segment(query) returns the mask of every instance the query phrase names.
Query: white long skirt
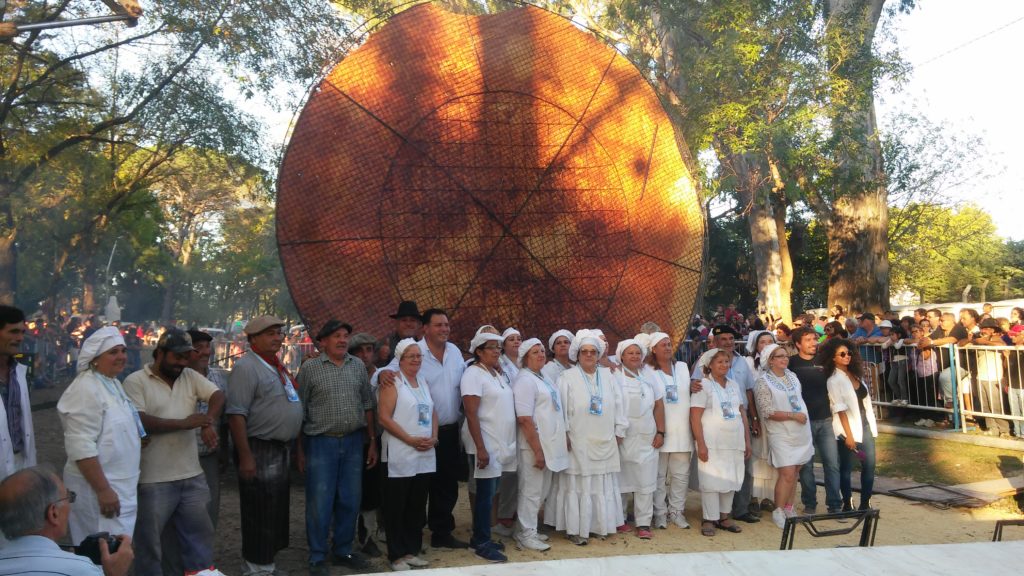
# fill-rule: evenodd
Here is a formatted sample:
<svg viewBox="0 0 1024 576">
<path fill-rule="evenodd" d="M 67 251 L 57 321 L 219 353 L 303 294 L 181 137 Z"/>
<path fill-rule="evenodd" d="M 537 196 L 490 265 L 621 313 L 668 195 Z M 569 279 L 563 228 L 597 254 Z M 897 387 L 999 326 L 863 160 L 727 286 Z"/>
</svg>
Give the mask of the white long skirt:
<svg viewBox="0 0 1024 576">
<path fill-rule="evenodd" d="M 545 510 L 545 523 L 571 535 L 587 537 L 592 534 L 602 536 L 616 532 L 617 527 L 624 523 L 617 472 L 592 475 L 580 475 L 563 472 L 555 475 L 551 491 Z"/>
<path fill-rule="evenodd" d="M 734 492 L 740 490 L 745 473 L 744 450 L 714 449 L 709 449 L 709 457 L 707 462 L 699 461 L 697 465 L 700 489 L 703 493 L 717 493 Z"/>
</svg>

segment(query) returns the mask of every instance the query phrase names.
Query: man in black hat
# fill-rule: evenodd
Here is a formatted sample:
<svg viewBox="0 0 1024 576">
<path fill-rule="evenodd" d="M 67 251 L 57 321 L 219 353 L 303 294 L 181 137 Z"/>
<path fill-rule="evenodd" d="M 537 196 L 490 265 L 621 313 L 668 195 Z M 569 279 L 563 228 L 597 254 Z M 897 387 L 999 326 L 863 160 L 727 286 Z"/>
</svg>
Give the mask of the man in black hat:
<svg viewBox="0 0 1024 576">
<path fill-rule="evenodd" d="M 138 491 L 138 518 L 135 531 L 135 572 L 140 576 L 159 576 L 163 574 L 161 535 L 168 523 L 174 523 L 179 539 L 182 566 L 187 573 L 212 568 L 214 528 L 207 507 L 210 494 L 199 460 L 194 429 L 201 429 L 202 441 L 214 448 L 218 441 L 215 426 L 225 402 L 225 395 L 217 386 L 188 366 L 194 347 L 190 336 L 182 330 L 170 327 L 160 338 L 154 351 L 154 362 L 125 378 L 124 389 L 137 408 L 144 427 L 152 440 L 142 453 Z M 208 403 L 208 412 L 204 414 L 195 411 L 199 401 Z"/>
<path fill-rule="evenodd" d="M 399 306 L 397 312 L 389 317 L 395 320 L 395 331 L 389 335 L 389 350 L 388 363 L 394 358 L 394 350 L 398 342 L 406 338 L 420 339 L 422 335 L 422 320 L 416 301 L 402 301 Z"/>
<path fill-rule="evenodd" d="M 319 331 L 316 339 L 322 354 L 304 363 L 298 376 L 299 391 L 304 413 L 298 465 L 306 472 L 306 527 L 309 550 L 309 571 L 311 576 L 327 576 L 329 572 L 328 560 L 333 551 L 333 563 L 361 572 L 369 566 L 367 560 L 353 548 L 361 499 L 363 464 L 372 469 L 377 463 L 377 452 L 374 413 L 376 403 L 363 361 L 348 353 L 349 337 L 352 331 L 351 325 L 332 318 Z M 328 539 L 333 525 L 333 547 L 328 548 Z M 364 462 L 364 443 L 368 445 Z"/>
</svg>

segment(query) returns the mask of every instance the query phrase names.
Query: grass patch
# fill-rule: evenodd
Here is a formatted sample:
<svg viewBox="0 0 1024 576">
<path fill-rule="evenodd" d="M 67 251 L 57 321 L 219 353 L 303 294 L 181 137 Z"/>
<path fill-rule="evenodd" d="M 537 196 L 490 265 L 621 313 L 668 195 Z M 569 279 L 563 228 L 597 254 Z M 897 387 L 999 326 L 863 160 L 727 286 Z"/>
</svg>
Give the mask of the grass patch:
<svg viewBox="0 0 1024 576">
<path fill-rule="evenodd" d="M 1024 453 L 959 443 L 890 434 L 880 434 L 876 440 L 876 475 L 947 486 L 1021 475 L 1024 471 Z"/>
</svg>

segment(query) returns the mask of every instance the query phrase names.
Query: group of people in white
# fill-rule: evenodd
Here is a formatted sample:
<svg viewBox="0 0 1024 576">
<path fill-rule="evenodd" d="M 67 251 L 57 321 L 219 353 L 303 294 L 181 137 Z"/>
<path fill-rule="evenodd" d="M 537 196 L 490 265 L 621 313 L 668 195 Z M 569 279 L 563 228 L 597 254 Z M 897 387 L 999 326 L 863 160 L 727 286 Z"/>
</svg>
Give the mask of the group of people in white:
<svg viewBox="0 0 1024 576">
<path fill-rule="evenodd" d="M 715 327 L 714 336 L 730 345 L 710 348 L 692 368 L 674 358 L 671 337 L 655 327 L 617 343 L 613 355 L 601 330 L 557 331 L 546 340 L 524 338 L 514 327 L 501 332 L 490 325 L 479 327 L 468 348 L 469 355 L 459 386 L 464 417 L 461 429 L 462 444 L 469 457 L 473 528 L 469 545 L 482 559 L 505 562 L 504 544 L 491 537 L 494 532 L 513 537 L 520 548 L 539 551 L 549 550 L 548 537 L 537 529 L 540 523 L 562 530 L 575 545 L 586 546 L 590 537 L 618 533 L 651 539 L 656 528 L 690 528 L 684 509 L 689 488 L 699 489 L 702 507 L 701 534 L 712 537 L 717 531 L 742 532 L 733 519 L 734 497 L 751 478 L 751 461 L 760 461 L 772 469 L 772 520 L 781 528 L 794 512 L 795 492 L 801 468 L 811 462 L 815 449 L 801 380 L 787 368 L 791 355 L 766 333 L 751 335 L 751 357 L 738 356 L 731 345 L 736 333 L 726 326 Z M 433 447 L 437 441 L 437 423 L 427 383 L 417 376 L 424 357 L 412 337 L 399 343 L 395 351 L 400 377 L 379 388 L 379 419 L 384 431 L 382 460 L 387 460 L 389 481 L 434 473 Z M 852 445 L 859 452 L 865 434 L 871 409 L 865 385 L 855 386 L 845 366 L 856 358 L 851 345 L 827 375 L 829 403 L 836 424 L 832 447 Z M 408 530 L 419 532 L 426 487 L 398 490 L 413 512 Z M 844 507 L 850 510 L 848 480 L 844 485 Z M 696 478 L 691 477 L 691 459 L 696 458 Z M 491 526 L 496 503 L 498 524 Z M 861 496 L 865 508 L 871 493 Z"/>
</svg>

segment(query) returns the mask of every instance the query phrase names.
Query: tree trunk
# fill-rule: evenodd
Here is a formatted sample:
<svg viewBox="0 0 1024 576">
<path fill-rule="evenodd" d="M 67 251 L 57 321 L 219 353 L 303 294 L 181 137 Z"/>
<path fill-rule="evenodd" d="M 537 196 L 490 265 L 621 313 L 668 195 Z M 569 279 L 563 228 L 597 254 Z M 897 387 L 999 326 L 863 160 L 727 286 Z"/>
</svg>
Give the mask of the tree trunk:
<svg viewBox="0 0 1024 576">
<path fill-rule="evenodd" d="M 850 310 L 880 312 L 889 308 L 888 217 L 887 194 L 873 98 L 873 66 L 872 43 L 885 0 L 827 0 L 826 15 L 830 66 L 835 76 L 832 85 L 841 86 L 845 93 L 837 93 L 832 120 L 833 140 L 839 162 L 838 179 L 827 232 L 830 268 L 829 303 L 842 305 Z"/>
<path fill-rule="evenodd" d="M 0 304 L 14 305 L 17 286 L 17 254 L 16 241 L 17 237 L 15 231 L 12 231 L 8 234 L 0 235 Z"/>
<path fill-rule="evenodd" d="M 171 321 L 172 321 L 174 300 L 177 284 L 176 280 L 173 278 L 168 278 L 165 288 L 161 310 L 161 321 L 163 325 L 170 325 Z"/>
<path fill-rule="evenodd" d="M 786 205 L 776 198 L 774 202 L 774 220 L 779 249 L 779 258 L 782 269 L 781 276 L 779 280 L 779 288 L 782 317 L 786 324 L 792 326 L 792 288 L 794 274 L 786 226 Z"/>
</svg>

